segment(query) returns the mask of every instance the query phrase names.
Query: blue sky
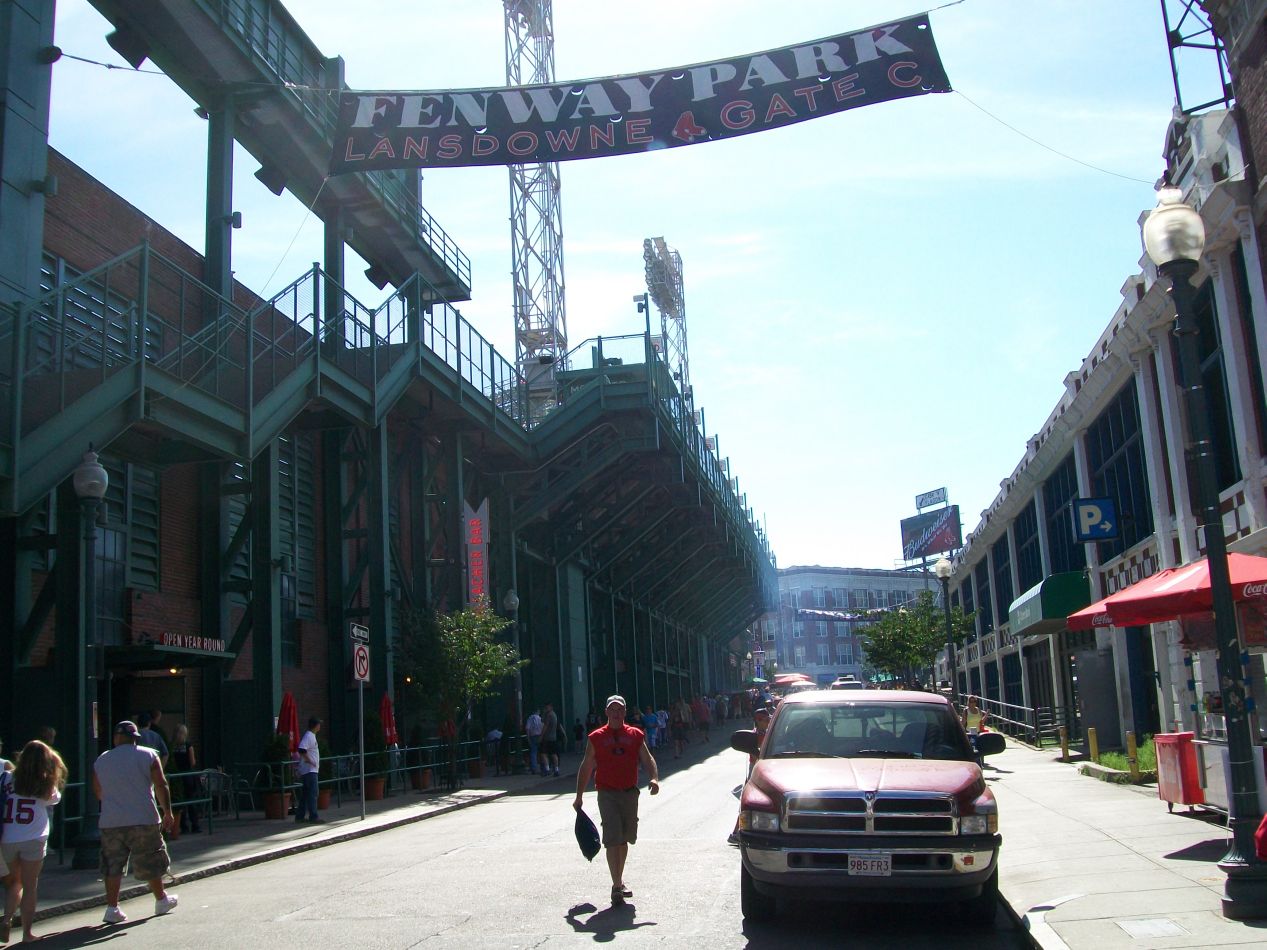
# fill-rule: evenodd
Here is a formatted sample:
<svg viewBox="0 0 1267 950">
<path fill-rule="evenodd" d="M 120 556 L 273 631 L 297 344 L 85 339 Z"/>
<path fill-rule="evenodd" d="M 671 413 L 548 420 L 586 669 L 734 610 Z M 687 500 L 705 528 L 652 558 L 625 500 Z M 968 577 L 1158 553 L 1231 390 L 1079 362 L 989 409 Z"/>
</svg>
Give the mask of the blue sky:
<svg viewBox="0 0 1267 950">
<path fill-rule="evenodd" d="M 560 165 L 569 342 L 642 329 L 630 297 L 644 290 L 642 240 L 661 235 L 683 255 L 691 372 L 697 401 L 759 519 L 764 519 L 779 563 L 890 567 L 900 558 L 899 520 L 913 514 L 915 494 L 945 485 L 969 532 L 1007 478 L 1120 301 L 1119 287 L 1140 265 L 1139 214 L 1151 206 L 1174 96 L 1159 5 L 1154 0 L 969 0 L 931 13 L 933 31 L 955 93 L 884 103 L 774 131 L 686 148 Z M 556 78 L 565 80 L 634 72 L 730 57 L 840 33 L 917 13 L 922 6 L 884 0 L 645 0 L 637 5 L 554 0 Z M 196 248 L 202 245 L 206 125 L 167 79 L 62 59 L 54 68 L 51 144 Z M 288 7 L 323 53 L 345 57 L 347 83 L 356 88 L 436 89 L 494 85 L 504 82 L 502 5 L 495 1 L 292 0 Z M 506 356 L 514 358 L 507 172 L 503 167 L 427 171 L 422 191 L 427 208 L 472 259 L 474 291 L 461 311 Z M 275 198 L 253 178 L 258 162 L 238 150 L 235 203 L 245 223 L 234 235 L 236 276 L 259 292 L 279 289 L 321 256 L 321 227 L 289 193 Z M 103 40 L 108 26 L 85 0 L 58 0 L 57 43 L 69 54 L 121 64 Z M 353 289 L 374 304 L 383 296 L 367 284 Z M 1043 148 L 980 111 L 978 106 L 1047 146 Z"/>
</svg>

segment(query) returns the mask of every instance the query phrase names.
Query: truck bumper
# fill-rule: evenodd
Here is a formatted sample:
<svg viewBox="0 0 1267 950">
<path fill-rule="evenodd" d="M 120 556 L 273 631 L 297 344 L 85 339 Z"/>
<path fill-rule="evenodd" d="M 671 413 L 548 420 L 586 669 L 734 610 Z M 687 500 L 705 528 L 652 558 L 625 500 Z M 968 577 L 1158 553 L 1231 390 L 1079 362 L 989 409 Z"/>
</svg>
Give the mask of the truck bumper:
<svg viewBox="0 0 1267 950">
<path fill-rule="evenodd" d="M 1000 836 L 975 836 L 971 838 L 879 840 L 787 842 L 746 832 L 741 840 L 742 861 L 758 892 L 770 896 L 809 899 L 937 902 L 963 900 L 977 897 L 995 872 Z M 887 876 L 851 875 L 846 867 L 849 853 L 885 853 L 891 855 L 892 873 Z"/>
</svg>

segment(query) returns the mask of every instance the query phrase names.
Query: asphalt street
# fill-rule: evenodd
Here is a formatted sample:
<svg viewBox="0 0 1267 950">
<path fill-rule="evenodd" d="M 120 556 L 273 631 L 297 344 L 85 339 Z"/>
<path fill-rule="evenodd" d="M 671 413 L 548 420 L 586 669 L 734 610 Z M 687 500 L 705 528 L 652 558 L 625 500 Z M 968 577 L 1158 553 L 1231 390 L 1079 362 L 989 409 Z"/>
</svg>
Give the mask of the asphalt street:
<svg viewBox="0 0 1267 950">
<path fill-rule="evenodd" d="M 952 909 L 929 905 L 854 907 L 790 906 L 777 924 L 745 927 L 739 911 L 738 852 L 725 843 L 737 809 L 732 790 L 744 774 L 744 757 L 715 741 L 719 753 L 678 771 L 670 755 L 662 762 L 663 786 L 660 796 L 642 795 L 640 841 L 632 848 L 625 880 L 635 895 L 623 908 L 609 905 L 610 884 L 602 854 L 590 865 L 579 852 L 573 836 L 573 779 L 545 780 L 532 790 L 427 821 L 182 885 L 179 908 L 168 917 L 154 918 L 152 898 L 124 902 L 128 923 L 105 927 L 100 908 L 42 921 L 43 948 L 84 947 L 312 948 L 317 947 L 536 948 L 613 943 L 627 946 L 712 948 L 925 947 L 981 949 L 1030 946 L 1001 909 L 994 933 L 959 924 Z M 597 818 L 593 792 L 586 795 L 587 810 Z"/>
</svg>

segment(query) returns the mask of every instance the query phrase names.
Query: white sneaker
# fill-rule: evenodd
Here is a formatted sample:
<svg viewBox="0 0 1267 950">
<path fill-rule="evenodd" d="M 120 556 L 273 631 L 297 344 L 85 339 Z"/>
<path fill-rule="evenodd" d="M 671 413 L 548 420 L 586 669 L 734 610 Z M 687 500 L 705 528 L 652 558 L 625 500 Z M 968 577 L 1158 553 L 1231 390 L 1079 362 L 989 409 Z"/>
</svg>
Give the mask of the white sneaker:
<svg viewBox="0 0 1267 950">
<path fill-rule="evenodd" d="M 161 916 L 169 913 L 177 907 L 178 903 L 178 898 L 176 894 L 169 894 L 161 899 L 156 899 L 156 903 L 155 916 Z"/>
<path fill-rule="evenodd" d="M 103 919 L 104 923 L 111 924 L 119 924 L 127 921 L 127 917 L 118 906 L 108 906 L 105 911 Z"/>
</svg>

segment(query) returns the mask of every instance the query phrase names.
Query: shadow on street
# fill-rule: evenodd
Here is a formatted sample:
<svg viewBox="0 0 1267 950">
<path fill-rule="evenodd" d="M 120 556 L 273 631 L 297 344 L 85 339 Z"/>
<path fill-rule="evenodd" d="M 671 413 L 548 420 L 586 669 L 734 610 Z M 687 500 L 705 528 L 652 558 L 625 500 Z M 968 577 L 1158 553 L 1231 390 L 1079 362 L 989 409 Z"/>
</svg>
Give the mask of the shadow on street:
<svg viewBox="0 0 1267 950">
<path fill-rule="evenodd" d="M 776 920 L 766 924 L 745 924 L 743 930 L 749 950 L 776 950 L 842 946 L 888 948 L 900 946 L 905 950 L 924 948 L 940 950 L 996 950 L 1032 947 L 1025 932 L 1018 929 L 1006 912 L 1000 906 L 993 929 L 970 926 L 960 921 L 954 905 L 928 904 L 847 905 L 792 904 L 784 908 Z"/>
</svg>

